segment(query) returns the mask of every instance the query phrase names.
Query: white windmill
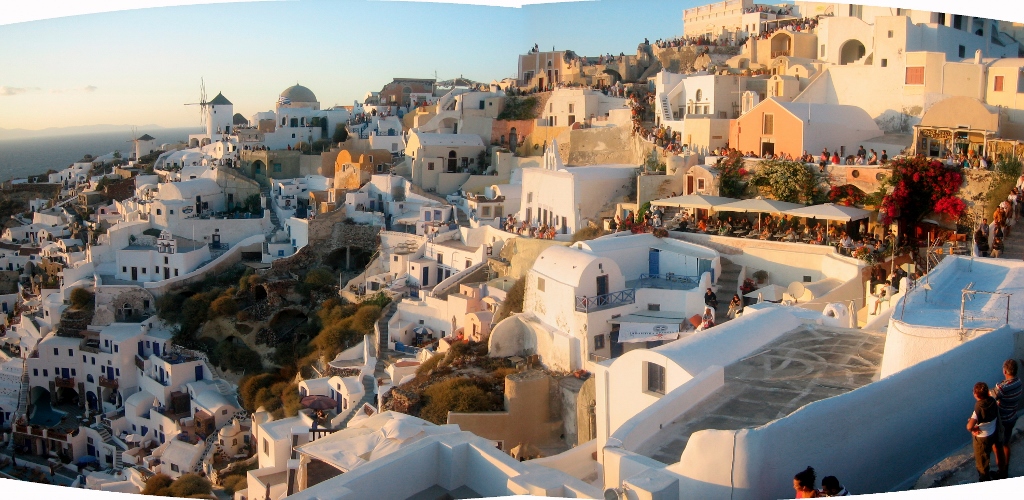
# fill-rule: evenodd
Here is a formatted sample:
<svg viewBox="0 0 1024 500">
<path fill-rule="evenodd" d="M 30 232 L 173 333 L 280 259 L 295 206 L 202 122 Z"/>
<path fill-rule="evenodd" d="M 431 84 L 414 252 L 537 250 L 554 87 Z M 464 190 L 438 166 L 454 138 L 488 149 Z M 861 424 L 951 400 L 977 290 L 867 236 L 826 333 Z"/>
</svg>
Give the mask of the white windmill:
<svg viewBox="0 0 1024 500">
<path fill-rule="evenodd" d="M 207 99 L 207 95 L 205 89 L 205 84 L 204 79 L 201 78 L 200 101 L 195 103 L 187 103 L 184 105 L 196 105 L 200 106 L 200 127 L 206 128 L 205 127 L 207 116 L 207 110 L 211 103 Z"/>
</svg>

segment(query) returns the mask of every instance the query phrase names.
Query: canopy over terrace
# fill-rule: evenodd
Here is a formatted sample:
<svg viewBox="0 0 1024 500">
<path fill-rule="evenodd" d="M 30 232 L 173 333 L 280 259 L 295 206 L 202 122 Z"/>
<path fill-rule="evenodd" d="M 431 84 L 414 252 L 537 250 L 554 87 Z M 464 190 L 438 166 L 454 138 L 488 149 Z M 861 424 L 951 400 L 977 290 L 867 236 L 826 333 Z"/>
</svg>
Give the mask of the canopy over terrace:
<svg viewBox="0 0 1024 500">
<path fill-rule="evenodd" d="M 760 229 L 760 213 L 781 213 L 802 207 L 800 204 L 786 202 L 770 199 L 766 199 L 760 196 L 756 198 L 741 200 L 714 207 L 719 211 L 744 212 L 758 212 L 758 229 Z"/>
<path fill-rule="evenodd" d="M 717 209 L 718 206 L 740 201 L 736 199 L 732 198 L 713 196 L 694 194 L 696 195 L 686 195 L 650 201 L 652 206 L 661 206 L 685 208 L 712 209 Z"/>
<path fill-rule="evenodd" d="M 866 210 L 854 207 L 829 203 L 824 204 L 809 206 L 785 211 L 784 214 L 800 217 L 830 220 L 849 222 L 850 221 L 868 218 L 871 212 Z"/>
</svg>

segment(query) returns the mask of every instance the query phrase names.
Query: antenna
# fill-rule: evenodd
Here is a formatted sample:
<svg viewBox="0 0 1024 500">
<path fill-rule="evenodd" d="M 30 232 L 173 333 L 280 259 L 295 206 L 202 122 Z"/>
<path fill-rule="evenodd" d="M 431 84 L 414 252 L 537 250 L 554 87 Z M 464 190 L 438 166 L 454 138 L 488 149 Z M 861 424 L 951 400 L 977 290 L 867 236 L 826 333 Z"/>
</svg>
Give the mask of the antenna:
<svg viewBox="0 0 1024 500">
<path fill-rule="evenodd" d="M 205 89 L 205 85 L 204 78 L 201 78 L 200 97 L 200 102 L 194 103 L 186 103 L 185 106 L 192 105 L 196 105 L 200 106 L 200 127 L 204 127 L 206 118 L 206 109 L 210 104 L 207 100 L 207 95 Z"/>
</svg>

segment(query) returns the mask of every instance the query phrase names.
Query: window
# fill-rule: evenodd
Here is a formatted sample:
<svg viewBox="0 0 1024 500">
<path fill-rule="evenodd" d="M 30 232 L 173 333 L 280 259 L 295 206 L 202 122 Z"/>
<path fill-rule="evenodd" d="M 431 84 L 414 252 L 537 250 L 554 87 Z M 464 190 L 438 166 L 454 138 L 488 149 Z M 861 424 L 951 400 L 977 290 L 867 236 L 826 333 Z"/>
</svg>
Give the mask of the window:
<svg viewBox="0 0 1024 500">
<path fill-rule="evenodd" d="M 958 56 L 962 58 L 965 57 L 966 51 L 966 47 L 962 45 L 958 45 Z"/>
<path fill-rule="evenodd" d="M 697 180 L 697 187 L 698 191 L 704 191 L 705 189 L 705 179 L 701 178 Z"/>
<path fill-rule="evenodd" d="M 545 291 L 545 281 L 543 278 L 539 277 L 537 279 L 537 290 L 542 292 Z"/>
<path fill-rule="evenodd" d="M 33 376 L 37 376 L 39 375 L 38 373 L 38 369 L 33 369 Z"/>
<path fill-rule="evenodd" d="M 660 304 L 648 304 L 648 311 L 660 311 Z"/>
<path fill-rule="evenodd" d="M 571 102 L 568 106 L 568 112 L 570 113 L 574 113 L 574 104 L 572 103 Z"/>
<path fill-rule="evenodd" d="M 168 257 L 164 256 L 166 257 L 163 258 L 165 266 L 167 263 L 168 265 Z"/>
<path fill-rule="evenodd" d="M 223 409 L 222 411 L 222 415 L 227 415 L 228 411 L 227 409 Z"/>
<path fill-rule="evenodd" d="M 148 269 L 144 267 L 140 269 L 142 274 L 147 274 L 147 270 L 145 269 Z"/>
<path fill-rule="evenodd" d="M 53 348 L 53 353 L 55 356 L 59 355 L 59 349 L 57 348 Z"/>
<path fill-rule="evenodd" d="M 119 352 L 119 345 L 116 344 L 112 347 L 114 347 L 114 351 L 115 353 Z"/>
<path fill-rule="evenodd" d="M 265 437 L 263 440 L 263 453 L 267 455 L 269 454 L 269 446 L 268 441 Z"/>
<path fill-rule="evenodd" d="M 774 135 L 774 114 L 763 114 L 763 122 L 762 133 L 766 135 Z"/>
<path fill-rule="evenodd" d="M 71 358 L 72 357 L 74 356 L 74 352 L 73 349 L 68 349 L 68 354 Z"/>
<path fill-rule="evenodd" d="M 820 56 L 823 57 L 824 57 L 825 53 L 825 46 L 823 43 L 820 47 Z"/>
<path fill-rule="evenodd" d="M 48 375 L 48 373 L 47 369 L 43 369 L 43 377 L 47 377 Z"/>
<path fill-rule="evenodd" d="M 274 163 L 273 166 L 273 171 L 276 172 L 280 172 L 282 171 L 282 167 L 281 163 Z"/>
<path fill-rule="evenodd" d="M 646 392 L 660 394 L 665 394 L 665 367 L 651 362 L 645 362 L 646 366 Z"/>
<path fill-rule="evenodd" d="M 604 334 L 599 334 L 594 336 L 594 350 L 602 350 L 605 346 L 605 338 Z"/>
<path fill-rule="evenodd" d="M 434 162 L 427 162 L 428 170 L 434 170 L 435 168 Z"/>
<path fill-rule="evenodd" d="M 73 377 L 77 376 L 75 368 L 71 368 L 71 373 L 72 377 Z"/>
<path fill-rule="evenodd" d="M 486 106 L 485 101 L 486 100 L 480 100 L 479 103 L 479 108 L 480 110 L 484 110 Z"/>
<path fill-rule="evenodd" d="M 887 59 L 883 58 L 882 60 L 881 58 L 881 67 L 887 67 Z"/>
<path fill-rule="evenodd" d="M 924 67 L 906 67 L 906 75 L 905 84 L 910 85 L 924 85 Z"/>
<path fill-rule="evenodd" d="M 532 197 L 533 193 L 531 192 L 529 192 L 527 198 L 527 203 L 532 203 Z"/>
<path fill-rule="evenodd" d="M 995 76 L 994 79 L 994 85 L 993 90 L 996 91 L 1003 91 L 1004 76 Z"/>
<path fill-rule="evenodd" d="M 171 464 L 171 470 L 174 472 L 179 472 L 179 468 L 177 464 Z"/>
<path fill-rule="evenodd" d="M 162 215 L 162 209 L 157 208 L 159 209 L 156 210 L 156 214 L 158 215 Z"/>
<path fill-rule="evenodd" d="M 894 37 L 894 31 L 892 30 L 888 30 L 887 34 L 887 38 L 891 38 L 890 39 Z"/>
</svg>

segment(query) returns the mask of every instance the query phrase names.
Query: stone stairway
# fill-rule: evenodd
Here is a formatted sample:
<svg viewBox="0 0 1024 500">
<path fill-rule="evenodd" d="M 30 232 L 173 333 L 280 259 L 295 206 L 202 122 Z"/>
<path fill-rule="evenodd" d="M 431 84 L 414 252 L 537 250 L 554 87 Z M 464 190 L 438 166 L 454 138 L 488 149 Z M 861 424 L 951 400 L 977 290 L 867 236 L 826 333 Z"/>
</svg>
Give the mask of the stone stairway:
<svg viewBox="0 0 1024 500">
<path fill-rule="evenodd" d="M 673 120 L 672 112 L 669 103 L 667 95 L 661 95 L 659 101 L 659 108 L 661 116 L 662 121 L 669 121 Z"/>
<path fill-rule="evenodd" d="M 94 425 L 93 428 L 100 435 L 104 442 L 114 448 L 113 470 L 117 471 L 121 471 L 123 468 L 122 454 L 125 450 L 118 442 L 114 440 L 109 429 L 104 425 Z"/>
<path fill-rule="evenodd" d="M 1024 258 L 1024 218 L 1018 217 L 1015 224 L 1010 230 L 1008 235 L 1004 235 L 1004 249 L 1002 254 L 1002 258 L 1013 259 L 1019 259 Z"/>
<path fill-rule="evenodd" d="M 741 266 L 731 262 L 724 258 L 721 258 L 722 273 L 718 280 L 718 290 L 716 294 L 718 297 L 718 306 L 715 313 L 715 320 L 718 325 L 729 320 L 728 315 L 729 303 L 737 290 Z"/>
<path fill-rule="evenodd" d="M 372 406 L 376 406 L 376 379 L 372 376 L 363 376 L 362 381 L 364 389 L 364 396 L 356 403 L 352 407 L 350 412 L 337 428 L 347 428 L 347 426 L 350 421 L 365 404 L 369 404 Z"/>
<path fill-rule="evenodd" d="M 270 217 L 273 224 L 276 229 L 281 227 L 279 218 L 276 213 L 272 207 L 272 201 L 271 192 L 269 187 L 265 187 L 261 189 L 261 193 L 267 200 L 267 204 L 270 211 Z"/>
<path fill-rule="evenodd" d="M 18 406 L 12 417 L 12 420 L 16 420 L 21 415 L 27 415 L 29 388 L 29 377 L 27 371 L 27 358 L 22 358 L 22 373 L 20 383 Z M 8 450 L 14 450 L 14 440 L 10 439 L 8 443 Z"/>
</svg>

